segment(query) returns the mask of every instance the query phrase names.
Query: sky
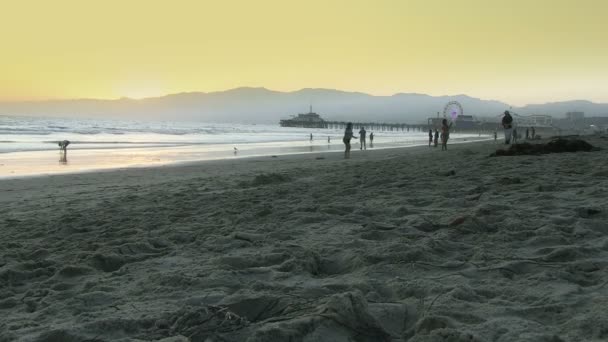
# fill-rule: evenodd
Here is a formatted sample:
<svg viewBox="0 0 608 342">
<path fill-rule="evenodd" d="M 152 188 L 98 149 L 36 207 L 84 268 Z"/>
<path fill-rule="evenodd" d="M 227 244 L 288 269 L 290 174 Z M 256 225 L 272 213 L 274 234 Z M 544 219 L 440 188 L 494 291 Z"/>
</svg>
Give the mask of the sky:
<svg viewBox="0 0 608 342">
<path fill-rule="evenodd" d="M 125 97 L 140 98 L 189 91 L 218 91 L 244 86 L 290 91 L 306 88 L 329 88 L 387 96 L 401 92 L 440 95 L 465 94 L 479 98 L 500 100 L 515 105 L 577 99 L 608 103 L 608 1 L 604 0 L 224 0 L 174 0 L 168 1 L 118 0 L 0 0 L 0 101 L 82 98 L 107 99 Z"/>
</svg>

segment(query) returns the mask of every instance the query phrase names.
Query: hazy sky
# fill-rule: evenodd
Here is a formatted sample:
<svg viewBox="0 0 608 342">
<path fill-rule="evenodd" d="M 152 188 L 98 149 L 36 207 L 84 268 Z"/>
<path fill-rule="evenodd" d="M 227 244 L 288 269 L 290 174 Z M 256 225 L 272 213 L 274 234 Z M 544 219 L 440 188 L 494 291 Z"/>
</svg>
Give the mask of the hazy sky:
<svg viewBox="0 0 608 342">
<path fill-rule="evenodd" d="M 191 0 L 72 0 L 0 0 L 0 100 L 89 97 L 97 98 L 140 97 L 187 91 L 214 91 L 243 86 L 260 86 L 283 91 L 312 87 L 360 91 L 378 95 L 388 95 L 398 92 L 414 92 L 438 95 L 463 93 L 486 99 L 498 99 L 514 105 L 529 103 L 583 98 L 608 103 L 608 0 L 260 0 Z"/>
</svg>

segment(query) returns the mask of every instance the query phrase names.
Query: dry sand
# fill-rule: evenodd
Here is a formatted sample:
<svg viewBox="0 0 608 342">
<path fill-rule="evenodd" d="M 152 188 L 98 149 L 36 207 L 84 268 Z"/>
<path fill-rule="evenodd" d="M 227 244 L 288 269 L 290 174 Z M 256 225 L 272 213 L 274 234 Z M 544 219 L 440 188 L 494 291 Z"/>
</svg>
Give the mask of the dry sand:
<svg viewBox="0 0 608 342">
<path fill-rule="evenodd" d="M 608 151 L 488 158 L 494 143 L 453 145 L 447 153 L 431 147 L 360 152 L 355 150 L 350 161 L 335 153 L 201 163 L 193 165 L 0 181 L 0 341 L 303 341 L 536 341 L 608 341 L 608 197 Z M 608 149 L 608 140 L 597 137 L 587 141 Z"/>
</svg>

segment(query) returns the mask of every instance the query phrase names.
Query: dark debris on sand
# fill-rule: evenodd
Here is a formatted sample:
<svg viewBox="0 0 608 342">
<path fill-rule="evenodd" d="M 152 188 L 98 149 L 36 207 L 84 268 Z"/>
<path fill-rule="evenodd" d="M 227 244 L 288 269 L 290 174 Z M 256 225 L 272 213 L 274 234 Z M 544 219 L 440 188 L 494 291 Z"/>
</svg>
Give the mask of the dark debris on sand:
<svg viewBox="0 0 608 342">
<path fill-rule="evenodd" d="M 593 146 L 584 140 L 573 138 L 572 139 L 556 138 L 545 144 L 540 143 L 538 144 L 531 144 L 526 142 L 519 144 L 511 145 L 507 150 L 500 149 L 490 155 L 490 157 L 505 156 L 528 155 L 536 155 L 553 153 L 576 152 L 582 151 L 587 152 L 596 151 L 600 149 Z"/>
</svg>

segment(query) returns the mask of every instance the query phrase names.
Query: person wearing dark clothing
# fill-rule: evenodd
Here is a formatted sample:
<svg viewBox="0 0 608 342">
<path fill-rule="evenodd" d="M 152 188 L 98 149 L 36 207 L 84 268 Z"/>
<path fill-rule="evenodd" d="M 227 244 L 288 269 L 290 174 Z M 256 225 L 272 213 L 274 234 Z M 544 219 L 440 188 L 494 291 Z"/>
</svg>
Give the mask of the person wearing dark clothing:
<svg viewBox="0 0 608 342">
<path fill-rule="evenodd" d="M 67 147 L 70 143 L 70 141 L 66 140 L 58 142 L 58 145 L 61 151 L 63 151 L 65 153 L 67 151 Z"/>
<path fill-rule="evenodd" d="M 451 127 L 452 123 L 451 122 L 448 126 L 447 119 L 443 119 L 442 122 L 442 128 L 441 126 L 442 132 L 441 136 L 442 142 L 442 151 L 445 150 L 447 151 L 447 144 L 449 137 L 449 131 Z"/>
<path fill-rule="evenodd" d="M 430 148 L 433 141 L 433 133 L 432 129 L 429 129 L 429 146 Z"/>
<path fill-rule="evenodd" d="M 533 127 L 531 127 L 531 134 L 533 141 L 535 138 L 535 128 Z"/>
<path fill-rule="evenodd" d="M 353 123 L 349 122 L 346 127 L 343 139 L 343 143 L 345 144 L 345 158 L 349 158 L 350 156 L 351 145 L 350 144 L 351 139 L 353 138 L 357 139 L 354 137 L 353 132 L 352 124 Z"/>
<path fill-rule="evenodd" d="M 360 138 L 360 148 L 361 150 L 365 149 L 366 151 L 366 131 L 364 127 L 362 127 L 359 132 Z"/>
<path fill-rule="evenodd" d="M 504 130 L 505 142 L 505 144 L 510 144 L 512 136 L 512 125 L 513 119 L 509 112 L 510 111 L 505 111 L 501 122 Z"/>
<path fill-rule="evenodd" d="M 439 132 L 436 128 L 435 130 L 434 139 L 434 147 L 437 147 L 438 145 L 439 136 Z"/>
<path fill-rule="evenodd" d="M 526 128 L 525 139 L 528 140 L 529 138 L 529 130 L 530 129 Z"/>
</svg>

